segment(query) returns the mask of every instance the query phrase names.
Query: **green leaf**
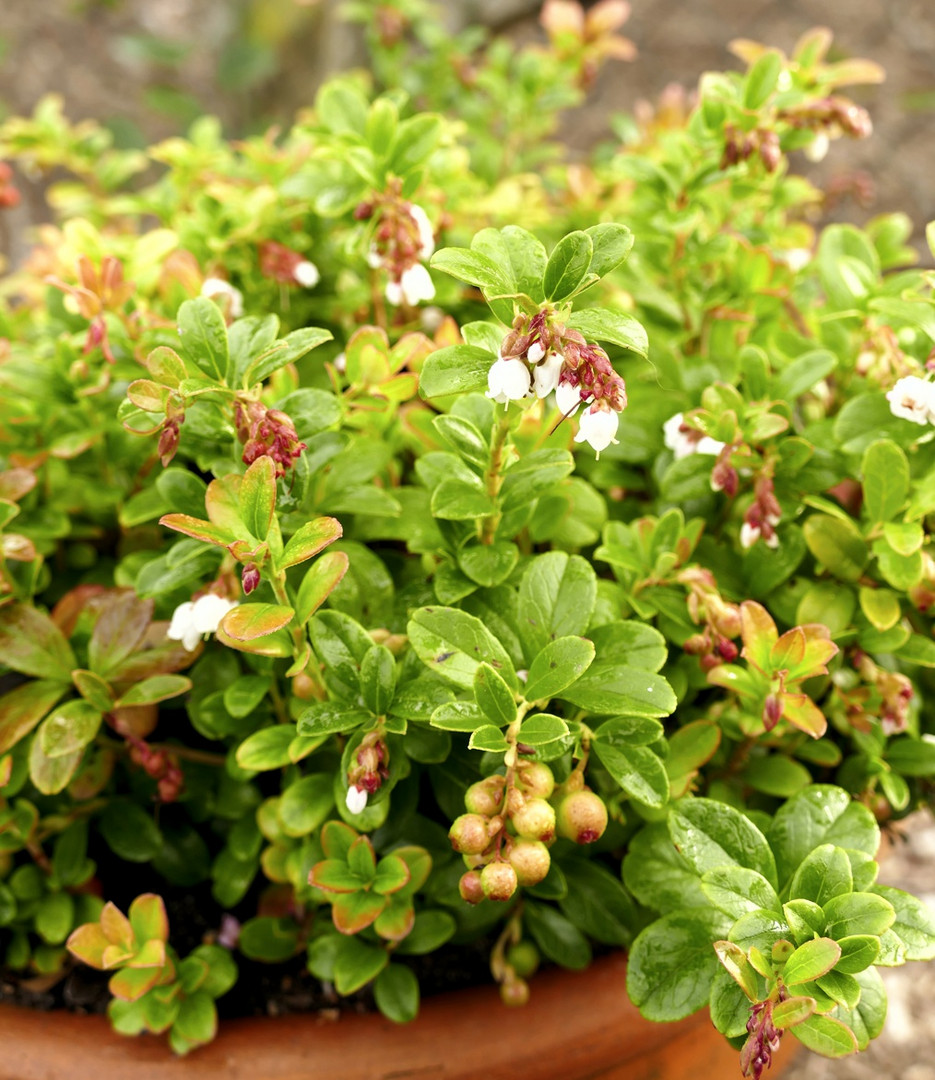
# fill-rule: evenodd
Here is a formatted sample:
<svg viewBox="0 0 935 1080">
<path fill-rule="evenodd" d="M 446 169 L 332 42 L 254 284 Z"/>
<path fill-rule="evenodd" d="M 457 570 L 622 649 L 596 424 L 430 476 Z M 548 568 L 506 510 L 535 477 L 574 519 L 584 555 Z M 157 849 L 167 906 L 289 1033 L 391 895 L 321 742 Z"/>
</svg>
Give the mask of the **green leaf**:
<svg viewBox="0 0 935 1080">
<path fill-rule="evenodd" d="M 224 707 L 230 715 L 236 718 L 242 718 L 250 715 L 261 704 L 269 690 L 271 681 L 269 676 L 250 674 L 240 676 L 226 687 L 223 694 Z"/>
<path fill-rule="evenodd" d="M 291 958 L 296 953 L 299 943 L 299 932 L 297 924 L 291 918 L 261 916 L 250 919 L 243 923 L 238 940 L 238 947 L 248 958 L 268 963 L 281 963 Z"/>
<path fill-rule="evenodd" d="M 701 884 L 705 895 L 716 908 L 735 919 L 755 910 L 764 909 L 778 915 L 781 911 L 781 904 L 774 888 L 760 872 L 736 865 L 727 865 L 709 870 L 702 875 Z"/>
<path fill-rule="evenodd" d="M 870 935 L 879 936 L 892 926 L 896 918 L 894 907 L 882 896 L 871 893 L 850 893 L 836 896 L 823 905 L 826 921 L 826 933 L 834 939 L 857 935 Z"/>
<path fill-rule="evenodd" d="M 252 641 L 272 634 L 276 631 L 287 626 L 292 620 L 295 613 L 292 608 L 282 605 L 263 603 L 242 603 L 228 611 L 221 621 L 221 627 L 227 635 L 237 641 Z"/>
<path fill-rule="evenodd" d="M 395 1023 L 407 1023 L 416 1017 L 419 1007 L 419 986 L 417 977 L 410 968 L 402 964 L 388 964 L 377 977 L 374 986 L 374 996 L 377 1006 L 382 1014 Z"/>
<path fill-rule="evenodd" d="M 182 351 L 186 359 L 190 360 L 212 379 L 219 383 L 224 381 L 228 368 L 229 359 L 227 330 L 224 318 L 218 306 L 205 296 L 183 302 L 178 312 L 178 332 L 182 340 Z"/>
<path fill-rule="evenodd" d="M 344 577 L 349 567 L 349 557 L 345 552 L 333 551 L 325 554 L 312 565 L 305 574 L 295 599 L 295 618 L 303 626 L 325 601 Z"/>
<path fill-rule="evenodd" d="M 48 616 L 28 605 L 15 602 L 3 606 L 0 621 L 0 662 L 16 671 L 42 679 L 53 679 L 68 684 L 71 680 L 71 671 L 78 666 L 70 646 L 59 628 Z"/>
<path fill-rule="evenodd" d="M 351 995 L 379 975 L 389 962 L 389 956 L 383 948 L 365 943 L 356 938 L 350 937 L 341 941 L 337 950 L 334 963 L 334 980 L 337 991 L 343 995 Z"/>
<path fill-rule="evenodd" d="M 477 232 L 471 242 L 471 250 L 485 255 L 502 270 L 510 292 L 524 293 L 537 303 L 543 299 L 542 280 L 547 261 L 546 250 L 540 241 L 525 229 L 510 225 L 501 230 L 487 228 Z"/>
<path fill-rule="evenodd" d="M 472 732 L 483 726 L 488 726 L 488 720 L 475 702 L 455 701 L 443 703 L 433 711 L 430 723 L 434 727 L 445 731 Z"/>
<path fill-rule="evenodd" d="M 921 900 L 902 890 L 887 886 L 874 885 L 873 892 L 887 901 L 897 914 L 891 929 L 906 948 L 905 960 L 927 960 L 935 958 L 935 916 L 929 906 Z"/>
<path fill-rule="evenodd" d="M 836 896 L 853 892 L 853 877 L 850 860 L 843 848 L 828 844 L 822 844 L 811 851 L 805 858 L 794 874 L 790 888 L 790 897 L 802 898 L 822 906 Z"/>
<path fill-rule="evenodd" d="M 623 880 L 630 892 L 645 906 L 664 913 L 697 907 L 709 908 L 710 904 L 701 887 L 700 876 L 674 846 L 664 822 L 643 826 L 630 841 L 623 863 Z"/>
<path fill-rule="evenodd" d="M 788 987 L 814 980 L 827 973 L 834 967 L 841 955 L 841 948 L 836 942 L 828 938 L 819 938 L 807 942 L 797 948 L 787 960 L 782 970 L 783 981 Z"/>
<path fill-rule="evenodd" d="M 519 614 L 520 630 L 530 659 L 534 658 L 548 643 L 556 638 L 584 634 L 587 630 L 596 601 L 597 587 L 596 575 L 588 562 L 583 558 L 560 551 L 555 551 L 539 556 L 531 562 L 521 581 L 519 595 Z"/>
<path fill-rule="evenodd" d="M 813 1015 L 792 1028 L 792 1034 L 809 1049 L 829 1058 L 841 1058 L 858 1051 L 857 1040 L 852 1030 L 841 1021 L 830 1016 L 820 1015 Z"/>
<path fill-rule="evenodd" d="M 881 440 L 871 444 L 864 453 L 861 468 L 863 479 L 864 504 L 871 522 L 888 522 L 902 509 L 908 497 L 910 480 L 908 460 L 903 450 L 890 440 Z"/>
<path fill-rule="evenodd" d="M 829 785 L 814 785 L 787 801 L 777 812 L 768 830 L 768 838 L 775 854 L 781 885 L 785 885 L 812 850 L 826 843 L 875 855 L 879 845 L 879 828 L 871 812 L 862 804 L 853 802 L 845 790 Z"/>
<path fill-rule="evenodd" d="M 34 919 L 35 930 L 46 943 L 52 945 L 59 945 L 63 943 L 74 925 L 75 903 L 72 896 L 65 892 L 55 892 L 47 894 L 40 900 L 35 912 Z"/>
<path fill-rule="evenodd" d="M 567 894 L 558 901 L 563 914 L 586 935 L 604 944 L 628 947 L 634 935 L 633 929 L 639 922 L 634 903 L 617 876 L 611 873 L 595 860 L 574 856 L 562 858 L 567 884 Z"/>
<path fill-rule="evenodd" d="M 505 581 L 511 574 L 519 559 L 519 551 L 515 543 L 504 541 L 498 541 L 489 545 L 475 544 L 462 548 L 458 555 L 458 562 L 461 569 L 472 582 L 487 587 L 494 587 Z"/>
<path fill-rule="evenodd" d="M 595 661 L 581 677 L 559 696 L 565 700 L 596 715 L 625 715 L 654 718 L 670 715 L 677 707 L 677 700 L 671 687 L 663 676 L 619 665 L 615 662 Z"/>
<path fill-rule="evenodd" d="M 266 540 L 274 515 L 277 495 L 276 484 L 276 464 L 270 456 L 262 455 L 251 464 L 242 478 L 238 494 L 238 500 L 241 519 L 251 535 L 260 540 Z"/>
<path fill-rule="evenodd" d="M 433 952 L 453 936 L 457 927 L 454 917 L 446 911 L 436 910 L 428 910 L 417 913 L 410 933 L 400 942 L 395 951 L 400 954 L 411 955 L 422 955 Z"/>
<path fill-rule="evenodd" d="M 442 607 L 424 607 L 414 611 L 408 624 L 408 635 L 413 648 L 424 664 L 447 681 L 467 689 L 473 689 L 475 674 L 481 664 L 486 663 L 502 676 L 508 687 L 512 689 L 518 686 L 513 664 L 502 645 L 486 628 L 480 620 L 457 609 Z"/>
<path fill-rule="evenodd" d="M 488 465 L 490 456 L 490 446 L 480 430 L 468 419 L 456 415 L 443 414 L 433 418 L 432 424 L 446 442 L 466 461 L 485 469 Z"/>
<path fill-rule="evenodd" d="M 860 988 L 860 999 L 855 1009 L 848 1009 L 839 1006 L 830 1014 L 831 1018 L 839 1020 L 853 1031 L 860 1051 L 865 1049 L 871 1040 L 879 1036 L 884 1027 L 887 1009 L 887 997 L 885 987 L 878 971 L 872 967 L 854 976 Z"/>
<path fill-rule="evenodd" d="M 88 662 L 91 669 L 99 675 L 106 675 L 117 667 L 137 649 L 151 622 L 154 603 L 150 600 L 141 600 L 130 591 L 110 598 L 95 622 L 88 648 Z"/>
<path fill-rule="evenodd" d="M 378 861 L 371 885 L 372 890 L 381 895 L 387 895 L 399 892 L 410 882 L 410 872 L 408 864 L 401 858 L 395 854 L 389 854 Z"/>
<path fill-rule="evenodd" d="M 608 222 L 589 227 L 585 232 L 591 238 L 593 252 L 589 268 L 590 273 L 602 278 L 627 259 L 634 245 L 634 237 L 632 231 L 626 226 L 613 222 Z"/>
<path fill-rule="evenodd" d="M 109 802 L 98 820 L 98 826 L 104 839 L 113 852 L 125 861 L 139 863 L 149 862 L 160 852 L 163 842 L 162 835 L 154 820 L 152 812 L 148 812 L 138 804 L 127 799 L 114 799 Z"/>
<path fill-rule="evenodd" d="M 503 753 L 507 750 L 509 745 L 500 728 L 489 724 L 485 724 L 472 731 L 468 744 L 469 749 L 478 750 L 495 753 Z"/>
<path fill-rule="evenodd" d="M 919 739 L 905 737 L 894 740 L 887 746 L 885 757 L 890 766 L 901 775 L 925 777 L 935 775 L 935 741 L 930 737 Z"/>
<path fill-rule="evenodd" d="M 735 808 L 711 799 L 690 797 L 680 800 L 669 812 L 668 825 L 672 841 L 686 860 L 701 875 L 710 870 L 733 864 L 757 871 L 776 889 L 777 885 L 776 864 L 767 840 L 752 821 Z"/>
<path fill-rule="evenodd" d="M 775 50 L 768 50 L 757 59 L 746 76 L 744 94 L 744 108 L 751 110 L 757 110 L 763 105 L 776 89 L 778 80 L 783 67 L 783 59 L 781 54 Z"/>
<path fill-rule="evenodd" d="M 191 689 L 192 681 L 188 677 L 170 674 L 152 676 L 139 682 L 133 686 L 117 701 L 118 707 L 134 706 L 152 704 L 174 697 Z"/>
<path fill-rule="evenodd" d="M 804 766 L 781 754 L 771 754 L 766 756 L 751 757 L 742 771 L 743 780 L 755 790 L 778 797 L 790 797 L 811 783 L 811 774 Z"/>
<path fill-rule="evenodd" d="M 669 781 L 661 760 L 653 751 L 645 747 L 629 746 L 624 749 L 595 739 L 592 745 L 592 751 L 614 780 L 631 798 L 644 805 L 658 809 L 665 805 L 669 796 Z"/>
<path fill-rule="evenodd" d="M 272 770 L 290 764 L 289 748 L 297 733 L 296 724 L 277 724 L 255 732 L 242 742 L 236 752 L 235 760 L 240 768 L 252 772 Z"/>
<path fill-rule="evenodd" d="M 476 667 L 473 683 L 474 694 L 478 707 L 493 724 L 499 727 L 513 723 L 517 715 L 517 707 L 513 692 L 500 674 L 489 663 L 481 663 Z"/>
<path fill-rule="evenodd" d="M 280 568 L 285 569 L 311 558 L 343 535 L 343 528 L 336 519 L 329 517 L 319 517 L 302 525 L 288 541 L 281 556 L 277 561 Z"/>
<path fill-rule="evenodd" d="M 467 283 L 481 288 L 487 296 L 508 296 L 516 291 L 513 283 L 506 275 L 504 269 L 486 255 L 478 251 L 461 248 L 448 247 L 435 252 L 430 262 L 431 267 Z M 425 397 L 436 395 L 425 390 Z M 471 348 L 464 346 L 455 346 L 452 348 Z"/>
<path fill-rule="evenodd" d="M 646 927 L 635 939 L 629 954 L 627 976 L 627 990 L 629 997 L 647 1019 L 662 1021 L 679 1020 L 698 1010 L 707 1003 L 719 963 L 712 943 L 723 936 L 725 917 L 718 912 L 699 909 L 686 913 L 678 912 L 667 915 Z"/>
<path fill-rule="evenodd" d="M 0 754 L 4 754 L 14 746 L 36 726 L 67 690 L 66 684 L 56 681 L 40 680 L 25 683 L 0 698 Z"/>
<path fill-rule="evenodd" d="M 576 312 L 568 319 L 568 325 L 582 333 L 587 339 L 607 342 L 629 350 L 643 357 L 647 356 L 649 346 L 647 333 L 644 327 L 634 316 L 602 308 L 586 308 Z"/>
<path fill-rule="evenodd" d="M 54 709 L 41 725 L 38 736 L 42 746 L 42 751 L 47 757 L 56 758 L 82 751 L 85 746 L 93 740 L 100 727 L 102 719 L 101 711 L 84 700 L 71 700 Z"/>
<path fill-rule="evenodd" d="M 528 746 L 537 747 L 549 744 L 564 738 L 569 734 L 568 726 L 565 720 L 557 716 L 539 713 L 528 717 L 523 722 L 520 729 L 519 742 Z"/>
<path fill-rule="evenodd" d="M 829 515 L 816 514 L 809 517 L 802 528 L 806 543 L 815 558 L 830 572 L 842 580 L 855 581 L 860 577 L 869 559 L 870 553 L 866 543 L 854 525 Z"/>
<path fill-rule="evenodd" d="M 854 935 L 838 939 L 837 943 L 841 950 L 841 957 L 836 966 L 835 970 L 843 974 L 855 975 L 861 973 L 874 964 L 880 952 L 880 938 L 870 935 Z"/>
<path fill-rule="evenodd" d="M 527 901 L 523 909 L 523 921 L 535 943 L 547 958 L 564 967 L 580 971 L 587 967 L 591 960 L 591 948 L 586 938 L 572 922 L 553 908 L 540 903 Z"/>
<path fill-rule="evenodd" d="M 531 664 L 523 695 L 527 701 L 548 700 L 569 687 L 587 670 L 595 656 L 595 646 L 590 640 L 576 636 L 565 636 L 551 641 L 536 655 Z"/>
<path fill-rule="evenodd" d="M 278 818 L 284 833 L 292 837 L 301 837 L 313 832 L 326 820 L 334 805 L 332 776 L 320 773 L 303 777 L 286 787 L 279 802 L 278 809 Z"/>
<path fill-rule="evenodd" d="M 397 677 L 396 660 L 392 652 L 385 645 L 373 644 L 363 658 L 360 671 L 360 692 L 365 705 L 375 715 L 382 716 L 387 713 L 394 697 Z"/>
<path fill-rule="evenodd" d="M 432 515 L 443 520 L 472 520 L 476 518 L 488 516 L 495 512 L 495 504 L 478 477 L 468 483 L 460 479 L 452 478 L 442 481 L 432 494 L 430 506 Z"/>
<path fill-rule="evenodd" d="M 328 330 L 318 327 L 303 327 L 290 333 L 283 339 L 274 343 L 251 361 L 245 369 L 242 378 L 242 385 L 248 387 L 263 382 L 276 371 L 288 364 L 295 363 L 313 349 L 333 338 L 333 334 Z"/>
<path fill-rule="evenodd" d="M 350 935 L 355 934 L 373 924 L 386 907 L 388 902 L 385 897 L 371 892 L 343 893 L 334 898 L 332 906 L 332 918 L 335 926 L 341 933 Z"/>
<path fill-rule="evenodd" d="M 624 665 L 652 672 L 660 671 L 667 659 L 668 651 L 664 636 L 656 628 L 634 619 L 625 621 L 615 621 L 590 629 L 588 635 L 603 661 L 615 660 Z"/>
<path fill-rule="evenodd" d="M 591 237 L 580 231 L 575 231 L 562 238 L 554 248 L 548 260 L 543 277 L 543 288 L 546 299 L 560 301 L 574 294 L 587 277 L 594 251 Z"/>
</svg>

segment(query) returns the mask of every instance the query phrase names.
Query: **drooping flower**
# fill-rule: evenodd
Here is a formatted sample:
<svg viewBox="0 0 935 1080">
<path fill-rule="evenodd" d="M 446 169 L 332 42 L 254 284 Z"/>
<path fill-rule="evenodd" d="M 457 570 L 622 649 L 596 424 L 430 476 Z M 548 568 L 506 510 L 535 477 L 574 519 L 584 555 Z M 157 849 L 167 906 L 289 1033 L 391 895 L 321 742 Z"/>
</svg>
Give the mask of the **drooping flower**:
<svg viewBox="0 0 935 1080">
<path fill-rule="evenodd" d="M 320 280 L 320 273 L 316 265 L 308 260 L 302 260 L 294 266 L 293 277 L 296 283 L 306 288 L 313 288 Z"/>
<path fill-rule="evenodd" d="M 505 359 L 501 357 L 496 360 L 488 372 L 488 391 L 486 396 L 498 403 L 506 405 L 512 400 L 520 400 L 528 395 L 530 387 L 530 372 L 525 362 L 517 358 Z"/>
<path fill-rule="evenodd" d="M 916 376 L 906 376 L 899 379 L 887 393 L 886 398 L 890 405 L 890 410 L 893 415 L 921 425 L 935 422 L 935 384 Z"/>
<path fill-rule="evenodd" d="M 598 454 L 612 444 L 617 443 L 616 435 L 619 424 L 619 413 L 596 403 L 583 413 L 579 421 L 579 429 L 574 439 L 575 442 L 587 442 Z"/>
<path fill-rule="evenodd" d="M 684 417 L 682 413 L 677 413 L 666 421 L 663 426 L 664 440 L 666 447 L 672 450 L 676 459 L 680 459 L 695 453 L 714 455 L 719 455 L 724 448 L 725 444 L 699 432 L 684 423 Z"/>
<path fill-rule="evenodd" d="M 244 310 L 243 295 L 238 289 L 225 280 L 217 277 L 209 277 L 204 282 L 201 288 L 201 295 L 221 302 L 222 306 L 226 308 L 231 319 L 241 318 Z"/>
<path fill-rule="evenodd" d="M 352 814 L 359 814 L 365 809 L 368 799 L 368 793 L 366 789 L 352 784 L 348 787 L 346 795 L 346 806 L 348 811 Z"/>
<path fill-rule="evenodd" d="M 564 416 L 569 417 L 576 413 L 582 402 L 581 392 L 579 387 L 566 381 L 560 381 L 555 391 L 556 406 Z"/>
<path fill-rule="evenodd" d="M 409 204 L 409 214 L 416 224 L 420 244 L 419 255 L 422 260 L 428 260 L 434 252 L 435 244 L 434 232 L 425 210 L 417 204 Z"/>
<path fill-rule="evenodd" d="M 388 303 L 398 306 L 404 301 L 410 307 L 417 306 L 420 302 L 435 299 L 435 289 L 430 275 L 426 267 L 420 263 L 416 263 L 402 272 L 398 281 L 388 281 L 384 292 Z"/>
<path fill-rule="evenodd" d="M 213 594 L 206 594 L 193 601 L 187 601 L 178 606 L 173 613 L 166 635 L 169 639 L 181 641 L 186 651 L 193 651 L 205 634 L 216 632 L 221 620 L 237 603 Z"/>
<path fill-rule="evenodd" d="M 537 397 L 543 398 L 558 388 L 564 361 L 563 356 L 557 352 L 551 352 L 545 355 L 545 359 L 538 363 L 534 369 L 534 386 Z M 536 346 L 532 345 L 529 349 L 527 354 L 531 361 L 533 350 Z"/>
</svg>

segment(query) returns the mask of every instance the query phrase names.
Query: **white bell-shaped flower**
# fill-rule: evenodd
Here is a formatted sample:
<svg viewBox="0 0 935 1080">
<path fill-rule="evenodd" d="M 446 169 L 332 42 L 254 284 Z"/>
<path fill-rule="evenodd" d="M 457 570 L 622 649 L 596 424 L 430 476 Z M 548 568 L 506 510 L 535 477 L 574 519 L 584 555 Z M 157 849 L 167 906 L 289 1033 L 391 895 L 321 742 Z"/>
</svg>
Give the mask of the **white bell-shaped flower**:
<svg viewBox="0 0 935 1080">
<path fill-rule="evenodd" d="M 557 352 L 551 352 L 546 355 L 544 360 L 534 368 L 534 384 L 537 397 L 543 398 L 557 389 L 564 361 L 562 354 Z M 531 354 L 532 346 L 529 351 Z"/>
<path fill-rule="evenodd" d="M 217 299 L 226 300 L 231 318 L 240 318 L 243 314 L 244 309 L 243 300 L 243 294 L 235 287 L 223 279 L 215 277 L 209 277 L 204 282 L 201 289 L 201 295 L 211 299 Z"/>
<path fill-rule="evenodd" d="M 394 306 L 398 306 L 404 301 L 408 306 L 413 307 L 424 301 L 432 300 L 435 296 L 435 289 L 430 274 L 424 265 L 418 263 L 403 272 L 399 282 L 389 281 L 386 286 L 385 293 L 387 301 Z"/>
<path fill-rule="evenodd" d="M 749 549 L 760 539 L 761 533 L 761 529 L 757 526 L 745 521 L 741 526 L 740 537 L 740 541 L 742 548 Z"/>
<path fill-rule="evenodd" d="M 320 282 L 320 274 L 316 265 L 308 260 L 304 260 L 296 264 L 293 273 L 293 277 L 297 284 L 308 289 L 315 287 Z"/>
<path fill-rule="evenodd" d="M 425 210 L 417 204 L 410 204 L 409 211 L 417 226 L 420 244 L 420 258 L 427 261 L 434 252 L 435 242 L 434 232 Z"/>
<path fill-rule="evenodd" d="M 167 633 L 168 639 L 181 641 L 186 651 L 193 651 L 206 633 L 216 633 L 221 619 L 237 604 L 214 594 L 207 594 L 194 601 L 187 601 L 177 607 L 173 613 Z"/>
<path fill-rule="evenodd" d="M 498 403 L 505 404 L 512 400 L 519 400 L 527 396 L 530 388 L 530 372 L 525 362 L 517 358 L 498 358 L 491 367 L 488 373 L 488 391 L 486 396 Z"/>
<path fill-rule="evenodd" d="M 348 811 L 352 814 L 359 814 L 365 809 L 368 799 L 368 792 L 363 788 L 353 785 L 349 785 L 346 795 L 346 806 Z"/>
<path fill-rule="evenodd" d="M 666 447 L 672 450 L 676 459 L 682 458 L 692 454 L 697 453 L 717 456 L 724 448 L 725 444 L 708 436 L 694 437 L 692 432 L 682 431 L 683 413 L 677 413 L 663 424 L 664 440 Z"/>
<path fill-rule="evenodd" d="M 893 415 L 922 425 L 935 421 L 935 385 L 917 376 L 907 376 L 899 379 L 887 393 L 886 398 L 890 405 L 890 410 Z"/>
<path fill-rule="evenodd" d="M 531 364 L 537 364 L 545 357 L 545 349 L 541 343 L 537 341 L 528 346 L 526 355 L 527 361 Z"/>
<path fill-rule="evenodd" d="M 619 424 L 619 414 L 615 411 L 604 408 L 597 408 L 593 406 L 581 415 L 579 422 L 579 429 L 573 441 L 580 442 L 587 442 L 598 454 L 612 444 L 617 443 L 616 435 Z"/>
<path fill-rule="evenodd" d="M 581 395 L 580 388 L 567 382 L 559 382 L 555 391 L 556 406 L 564 416 L 573 416 L 581 404 Z"/>
</svg>

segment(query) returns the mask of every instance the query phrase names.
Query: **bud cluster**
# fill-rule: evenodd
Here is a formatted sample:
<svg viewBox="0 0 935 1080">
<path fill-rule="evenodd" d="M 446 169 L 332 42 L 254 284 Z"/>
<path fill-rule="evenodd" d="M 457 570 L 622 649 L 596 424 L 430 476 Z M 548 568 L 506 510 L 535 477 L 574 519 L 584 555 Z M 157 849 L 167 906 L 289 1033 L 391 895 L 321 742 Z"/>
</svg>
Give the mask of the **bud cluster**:
<svg viewBox="0 0 935 1080">
<path fill-rule="evenodd" d="M 180 434 L 180 426 L 185 421 L 184 409 L 170 393 L 166 403 L 166 417 L 161 430 L 157 450 L 162 466 L 166 467 L 170 464 L 178 449 Z"/>
<path fill-rule="evenodd" d="M 121 316 L 123 307 L 135 290 L 134 284 L 124 280 L 122 262 L 113 256 L 103 256 L 99 272 L 87 256 L 83 255 L 77 259 L 77 285 L 70 285 L 56 277 L 50 276 L 46 278 L 47 283 L 65 292 L 79 314 L 90 322 L 83 352 L 85 356 L 100 347 L 106 361 L 111 364 L 115 362 L 110 346 L 104 313 L 108 311 Z"/>
<path fill-rule="evenodd" d="M 683 646 L 685 652 L 699 657 L 702 670 L 708 671 L 724 662 L 732 662 L 737 658 L 739 651 L 733 639 L 739 636 L 741 631 L 741 614 L 737 605 L 724 600 L 721 596 L 713 574 L 705 568 L 691 566 L 680 572 L 677 580 L 688 588 L 687 608 L 693 623 L 704 626 L 702 630 L 688 639 Z"/>
<path fill-rule="evenodd" d="M 521 759 L 506 776 L 495 774 L 470 786 L 465 795 L 466 813 L 457 818 L 448 832 L 454 850 L 461 853 L 468 868 L 460 883 L 461 897 L 469 903 L 477 903 L 484 899 L 509 901 L 519 886 L 533 886 L 543 881 L 551 866 L 548 848 L 558 834 L 579 844 L 591 843 L 602 835 L 607 825 L 607 810 L 599 797 L 585 788 L 580 773 L 574 773 L 567 783 L 556 789 L 553 773 L 547 764 Z"/>
<path fill-rule="evenodd" d="M 754 500 L 745 513 L 740 535 L 741 547 L 748 549 L 761 539 L 770 548 L 774 549 L 779 547 L 779 539 L 775 528 L 780 522 L 782 513 L 780 505 L 775 496 L 772 477 L 764 471 L 757 478 L 754 489 Z"/>
<path fill-rule="evenodd" d="M 262 242 L 259 246 L 260 270 L 263 275 L 283 284 L 298 285 L 307 288 L 313 288 L 321 280 L 317 266 L 300 253 L 276 241 L 269 240 Z"/>
<path fill-rule="evenodd" d="M 143 738 L 137 735 L 126 725 L 118 722 L 115 726 L 129 747 L 129 756 L 131 761 L 140 767 L 153 779 L 157 781 L 158 801 L 165 803 L 175 802 L 178 798 L 184 785 L 184 777 L 176 757 L 166 750 L 153 747 Z"/>
<path fill-rule="evenodd" d="M 751 1014 L 746 1026 L 748 1037 L 741 1051 L 741 1066 L 744 1077 L 750 1077 L 754 1080 L 759 1080 L 764 1070 L 770 1067 L 773 1054 L 778 1050 L 782 1031 L 774 1026 L 772 1015 L 773 1002 L 769 1001 L 755 1003 L 751 1008 Z"/>
<path fill-rule="evenodd" d="M 879 718 L 884 734 L 891 736 L 907 730 L 909 718 L 909 708 L 913 695 L 913 685 L 907 676 L 881 667 L 860 650 L 856 650 L 854 658 L 854 666 L 864 682 L 879 700 L 871 707 L 870 700 L 858 701 L 852 697 L 849 702 L 848 720 L 855 729 L 866 731 L 870 728 L 869 719 L 871 715 Z"/>
<path fill-rule="evenodd" d="M 377 198 L 360 203 L 353 212 L 357 221 L 373 220 L 374 227 L 367 259 L 371 268 L 384 270 L 389 278 L 385 291 L 387 301 L 395 306 L 405 304 L 411 307 L 434 298 L 435 292 L 431 277 L 423 263 L 431 257 L 435 244 L 434 230 L 423 208 L 404 199 L 401 194 L 401 186 L 397 180 L 388 186 L 387 191 Z"/>
<path fill-rule="evenodd" d="M 268 408 L 258 401 L 237 399 L 234 411 L 234 421 L 239 441 L 244 444 L 242 459 L 248 466 L 262 456 L 268 456 L 276 463 L 276 476 L 281 478 L 307 446 L 299 441 L 292 420 L 283 412 Z"/>
<path fill-rule="evenodd" d="M 346 800 L 347 808 L 353 813 L 360 813 L 367 804 L 368 796 L 376 793 L 389 775 L 388 763 L 389 759 L 389 751 L 381 731 L 375 730 L 367 733 L 357 749 L 354 760 L 347 773 L 348 789 Z"/>
<path fill-rule="evenodd" d="M 846 135 L 855 139 L 867 138 L 872 132 L 872 124 L 868 111 L 841 95 L 831 95 L 798 107 L 781 110 L 778 115 L 779 119 L 798 129 L 806 129 L 816 132 L 816 139 L 805 152 L 812 160 L 819 161 L 827 151 L 829 140 Z"/>
<path fill-rule="evenodd" d="M 779 137 L 775 130 L 767 128 L 757 128 L 748 132 L 740 131 L 732 124 L 727 124 L 724 131 L 725 137 L 725 145 L 719 168 L 724 169 L 748 160 L 754 156 L 758 156 L 768 172 L 774 172 L 781 161 L 781 153 Z"/>
</svg>

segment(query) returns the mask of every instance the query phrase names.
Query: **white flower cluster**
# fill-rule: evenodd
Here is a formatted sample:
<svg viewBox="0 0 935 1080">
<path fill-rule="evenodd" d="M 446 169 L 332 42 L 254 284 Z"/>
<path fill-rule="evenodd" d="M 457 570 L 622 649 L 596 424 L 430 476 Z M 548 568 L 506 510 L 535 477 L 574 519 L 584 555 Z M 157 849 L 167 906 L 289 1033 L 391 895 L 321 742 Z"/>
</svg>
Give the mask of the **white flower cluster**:
<svg viewBox="0 0 935 1080">
<path fill-rule="evenodd" d="M 665 447 L 672 450 L 676 459 L 680 459 L 695 453 L 718 456 L 724 448 L 725 444 L 692 430 L 682 430 L 684 421 L 683 413 L 677 413 L 664 423 L 663 427 Z"/>
<path fill-rule="evenodd" d="M 538 398 L 543 398 L 554 391 L 558 410 L 565 416 L 570 417 L 576 413 L 582 402 L 579 388 L 568 382 L 560 382 L 564 359 L 559 352 L 546 353 L 541 344 L 535 341 L 526 352 L 528 362 L 535 364 L 532 374 L 526 361 L 518 357 L 504 358 L 500 355 L 488 372 L 488 397 L 497 403 L 506 405 L 512 400 L 520 400 L 535 393 Z M 579 421 L 579 428 L 574 441 L 587 443 L 598 453 L 617 441 L 616 436 L 619 425 L 619 415 L 615 410 L 595 404 L 585 410 Z"/>
<path fill-rule="evenodd" d="M 435 298 L 435 288 L 428 270 L 420 261 L 402 271 L 398 280 L 390 280 L 385 287 L 385 296 L 389 304 L 398 306 L 404 302 L 411 308 Z M 434 232 L 425 210 L 417 204 L 409 204 L 408 209 L 409 214 L 416 224 L 419 240 L 419 257 L 423 262 L 428 260 L 434 252 L 435 248 Z M 384 267 L 384 260 L 375 246 L 371 246 L 367 259 L 369 265 L 374 268 Z"/>
<path fill-rule="evenodd" d="M 206 594 L 193 601 L 187 601 L 177 607 L 173 613 L 169 628 L 166 633 L 169 639 L 181 641 L 186 651 L 193 651 L 205 634 L 216 632 L 221 620 L 233 607 L 238 605 L 234 602 L 213 594 Z"/>
<path fill-rule="evenodd" d="M 907 376 L 899 379 L 887 393 L 886 398 L 890 405 L 890 410 L 893 415 L 921 425 L 935 424 L 935 384 L 916 376 Z"/>
</svg>

